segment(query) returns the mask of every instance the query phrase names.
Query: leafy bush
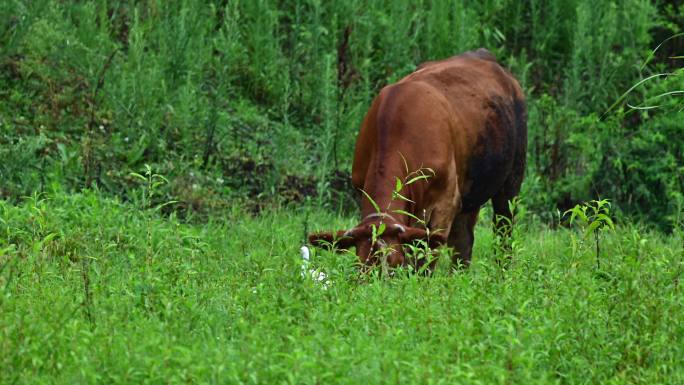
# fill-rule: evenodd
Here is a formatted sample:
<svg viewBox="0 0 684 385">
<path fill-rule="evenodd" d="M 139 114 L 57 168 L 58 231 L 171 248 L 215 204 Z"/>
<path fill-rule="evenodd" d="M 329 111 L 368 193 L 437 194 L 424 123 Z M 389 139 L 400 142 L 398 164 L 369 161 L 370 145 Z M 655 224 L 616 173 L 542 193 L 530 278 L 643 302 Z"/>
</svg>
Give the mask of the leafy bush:
<svg viewBox="0 0 684 385">
<path fill-rule="evenodd" d="M 681 197 L 680 108 L 599 118 L 624 92 L 645 76 L 676 65 L 680 38 L 670 40 L 645 67 L 643 61 L 665 33 L 675 33 L 681 13 L 675 8 L 643 0 L 588 1 L 436 0 L 292 2 L 275 0 L 216 2 L 189 0 L 177 2 L 67 2 L 10 0 L 0 4 L 0 141 L 4 158 L 2 197 L 14 199 L 56 182 L 73 191 L 93 186 L 128 200 L 133 185 L 130 175 L 149 164 L 171 180 L 164 200 L 180 199 L 182 207 L 216 207 L 220 200 L 246 198 L 262 202 L 277 197 L 286 200 L 314 195 L 332 207 L 349 204 L 348 195 L 327 191 L 349 170 L 357 128 L 373 96 L 383 86 L 411 72 L 417 64 L 486 45 L 517 75 L 527 92 L 530 115 L 530 161 L 528 197 L 532 210 L 544 214 L 551 206 L 565 210 L 579 201 L 610 195 L 619 209 L 665 225 L 678 206 L 670 203 Z M 637 91 L 638 95 L 657 95 L 666 82 L 652 82 Z M 672 76 L 667 90 L 681 89 L 681 76 Z M 202 186 L 198 194 L 187 192 L 191 185 Z"/>
</svg>

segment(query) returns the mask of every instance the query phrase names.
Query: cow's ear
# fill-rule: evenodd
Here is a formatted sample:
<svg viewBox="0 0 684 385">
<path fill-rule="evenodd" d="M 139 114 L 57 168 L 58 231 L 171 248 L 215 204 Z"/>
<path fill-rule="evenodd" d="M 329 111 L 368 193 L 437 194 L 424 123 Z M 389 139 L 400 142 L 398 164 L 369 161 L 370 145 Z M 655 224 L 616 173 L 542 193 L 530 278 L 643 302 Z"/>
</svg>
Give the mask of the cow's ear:
<svg viewBox="0 0 684 385">
<path fill-rule="evenodd" d="M 417 240 L 423 240 L 428 241 L 428 235 L 426 230 L 414 227 L 410 227 L 399 233 L 399 239 L 401 243 L 411 243 Z M 432 232 L 429 237 L 429 244 L 430 248 L 435 248 L 447 242 L 443 234 L 436 232 Z"/>
<path fill-rule="evenodd" d="M 337 249 L 348 249 L 355 245 L 354 239 L 348 235 L 346 231 L 337 231 L 336 233 L 328 232 L 323 232 L 313 233 L 308 236 L 309 243 L 314 246 L 324 248 L 329 248 L 333 245 L 335 245 Z"/>
</svg>

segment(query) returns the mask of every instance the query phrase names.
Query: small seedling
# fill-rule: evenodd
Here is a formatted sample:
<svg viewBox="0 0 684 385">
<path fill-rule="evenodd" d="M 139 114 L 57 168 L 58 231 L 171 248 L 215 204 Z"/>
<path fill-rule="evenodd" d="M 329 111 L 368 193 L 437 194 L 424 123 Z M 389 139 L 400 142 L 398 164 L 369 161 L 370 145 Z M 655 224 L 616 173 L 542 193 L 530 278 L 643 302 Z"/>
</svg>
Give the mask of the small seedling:
<svg viewBox="0 0 684 385">
<path fill-rule="evenodd" d="M 131 172 L 130 175 L 141 180 L 142 189 L 143 189 L 141 196 L 141 205 L 143 209 L 152 208 L 152 200 L 159 187 L 169 183 L 168 179 L 162 175 L 153 172 L 152 168 L 149 164 L 145 164 L 145 168 L 144 175 L 135 172 Z M 173 200 L 161 204 L 154 207 L 155 210 L 159 210 L 165 206 L 171 204 L 178 202 Z"/>
<path fill-rule="evenodd" d="M 496 237 L 496 251 L 499 256 L 497 258 L 497 263 L 504 271 L 508 269 L 515 256 L 522 252 L 523 248 L 520 242 L 519 226 L 514 226 L 514 218 L 516 222 L 523 221 L 527 213 L 526 208 L 522 202 L 520 196 L 516 196 L 508 202 L 508 209 L 510 213 L 510 217 L 502 215 L 495 215 L 494 220 L 494 230 Z"/>
<path fill-rule="evenodd" d="M 606 229 L 613 230 L 615 226 L 610 216 L 610 211 L 611 205 L 609 199 L 602 199 L 600 200 L 594 200 L 577 205 L 571 209 L 566 211 L 564 215 L 570 214 L 570 223 L 571 225 L 578 221 L 585 230 L 584 235 L 585 237 L 593 233 L 595 241 L 597 269 L 600 269 L 600 232 Z"/>
</svg>

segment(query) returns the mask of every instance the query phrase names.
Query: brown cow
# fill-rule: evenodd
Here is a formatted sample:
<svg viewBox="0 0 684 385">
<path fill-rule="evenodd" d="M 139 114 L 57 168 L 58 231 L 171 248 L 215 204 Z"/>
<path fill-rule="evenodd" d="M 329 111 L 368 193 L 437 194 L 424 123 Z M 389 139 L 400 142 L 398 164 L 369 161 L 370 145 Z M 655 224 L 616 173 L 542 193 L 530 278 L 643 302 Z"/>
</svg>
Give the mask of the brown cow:
<svg viewBox="0 0 684 385">
<path fill-rule="evenodd" d="M 366 197 L 361 198 L 361 223 L 349 231 L 316 233 L 309 236 L 309 243 L 316 245 L 336 241 L 339 248 L 356 247 L 356 253 L 362 263 L 369 265 L 377 262 L 376 250 L 387 246 L 392 249 L 386 260 L 391 267 L 406 263 L 401 245 L 430 236 L 429 242 L 433 247 L 445 243 L 454 248 L 461 263 L 469 265 L 474 239 L 474 228 L 480 207 L 491 198 L 495 217 L 502 216 L 512 221 L 509 203 L 519 192 L 525 170 L 527 138 L 525 99 L 520 86 L 514 77 L 497 63 L 495 57 L 484 48 L 440 61 L 424 63 L 414 72 L 394 84 L 384 87 L 374 100 L 362 123 L 356 145 L 352 170 L 352 183 L 372 198 L 381 211 L 377 211 Z M 409 172 L 420 169 L 434 171 L 434 176 L 403 187 L 400 194 L 408 200 L 393 198 L 397 178 L 404 180 Z M 381 223 L 385 224 L 383 233 L 371 244 L 372 226 L 379 227 Z M 418 226 L 418 221 L 405 213 L 425 219 L 429 232 Z"/>
</svg>

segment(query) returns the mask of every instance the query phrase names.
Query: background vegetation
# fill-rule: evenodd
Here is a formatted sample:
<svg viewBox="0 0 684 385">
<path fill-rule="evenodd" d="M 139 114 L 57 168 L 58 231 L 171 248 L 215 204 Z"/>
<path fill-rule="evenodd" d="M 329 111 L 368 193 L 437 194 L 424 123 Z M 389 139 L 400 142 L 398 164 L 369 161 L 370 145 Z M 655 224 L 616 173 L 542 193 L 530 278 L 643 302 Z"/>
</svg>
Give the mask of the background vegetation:
<svg viewBox="0 0 684 385">
<path fill-rule="evenodd" d="M 683 5 L 676 1 L 502 0 L 374 0 L 86 1 L 0 1 L 0 384 L 72 383 L 222 383 L 627 384 L 684 384 L 684 297 L 680 283 L 684 266 L 684 138 Z M 411 72 L 419 63 L 486 46 L 519 78 L 528 95 L 529 135 L 528 168 L 512 242 L 513 261 L 504 272 L 495 261 L 497 248 L 488 219 L 477 224 L 473 265 L 466 271 L 450 272 L 443 262 L 430 280 L 400 272 L 392 279 L 357 272 L 354 255 L 317 252 L 311 265 L 329 275 L 328 289 L 301 275 L 298 249 L 307 230 L 351 227 L 356 221 L 355 194 L 348 182 L 356 131 L 369 103 L 381 87 Z M 486 206 L 481 217 L 492 217 Z"/>
<path fill-rule="evenodd" d="M 635 0 L 609 1 L 418 0 L 369 1 L 173 1 L 70 2 L 9 0 L 0 4 L 0 179 L 0 196 L 12 200 L 58 183 L 66 192 L 94 186 L 110 195 L 132 200 L 132 171 L 140 172 L 147 163 L 171 181 L 159 199 L 179 201 L 167 210 L 205 214 L 245 198 L 258 210 L 269 201 L 296 202 L 309 197 L 334 209 L 353 207 L 353 193 L 348 184 L 352 151 L 361 118 L 378 89 L 412 71 L 420 63 L 485 46 L 518 76 L 529 97 L 530 154 L 524 198 L 531 210 L 553 223 L 550 214 L 591 198 L 608 197 L 625 213 L 669 229 L 682 211 L 684 183 L 684 137 L 681 93 L 653 98 L 667 91 L 684 90 L 681 65 L 684 37 L 669 39 L 651 56 L 654 47 L 683 28 L 682 5 L 675 2 Z M 671 74 L 647 80 L 622 100 L 619 96 L 642 79 L 661 72 Z M 630 110 L 626 104 L 641 107 L 659 105 L 657 109 Z"/>
</svg>

